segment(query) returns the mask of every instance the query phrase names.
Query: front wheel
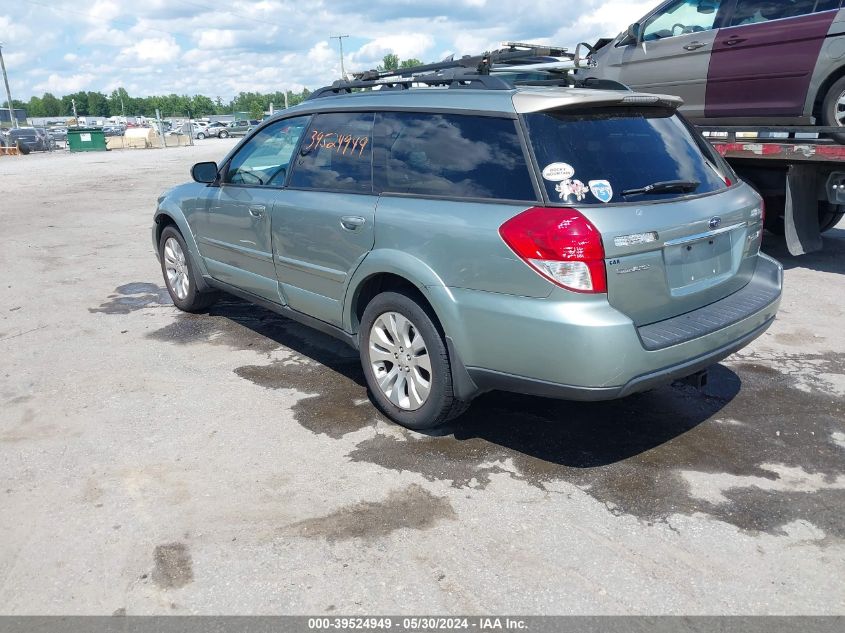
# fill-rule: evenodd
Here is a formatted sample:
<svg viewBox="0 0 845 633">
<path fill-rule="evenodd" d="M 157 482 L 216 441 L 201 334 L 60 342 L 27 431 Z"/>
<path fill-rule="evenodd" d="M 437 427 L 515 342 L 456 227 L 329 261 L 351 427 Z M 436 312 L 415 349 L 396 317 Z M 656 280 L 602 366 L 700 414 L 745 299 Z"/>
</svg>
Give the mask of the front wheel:
<svg viewBox="0 0 845 633">
<path fill-rule="evenodd" d="M 219 133 L 219 138 L 224 139 L 228 137 L 229 135 L 229 133 L 228 132 L 224 130 Z"/>
<path fill-rule="evenodd" d="M 197 135 L 197 139 L 202 140 L 206 138 L 206 135 L 203 133 L 198 133 Z"/>
<path fill-rule="evenodd" d="M 400 292 L 386 292 L 376 296 L 365 309 L 361 322 L 360 356 L 365 376 L 373 398 L 381 411 L 391 419 L 404 426 L 417 430 L 434 428 L 461 414 L 468 404 L 459 400 L 453 394 L 452 377 L 446 345 L 429 309 L 423 307 L 413 298 Z"/>
<path fill-rule="evenodd" d="M 830 135 L 839 143 L 845 145 L 845 76 L 834 83 L 827 92 L 822 105 L 822 123 L 826 126 L 839 127 L 843 127 L 843 133 L 838 133 Z"/>
<path fill-rule="evenodd" d="M 206 308 L 217 300 L 217 292 L 199 292 L 197 281 L 199 274 L 188 250 L 182 235 L 174 226 L 167 226 L 162 232 L 159 243 L 159 253 L 162 270 L 167 289 L 174 304 L 180 309 L 187 312 L 196 312 Z"/>
</svg>

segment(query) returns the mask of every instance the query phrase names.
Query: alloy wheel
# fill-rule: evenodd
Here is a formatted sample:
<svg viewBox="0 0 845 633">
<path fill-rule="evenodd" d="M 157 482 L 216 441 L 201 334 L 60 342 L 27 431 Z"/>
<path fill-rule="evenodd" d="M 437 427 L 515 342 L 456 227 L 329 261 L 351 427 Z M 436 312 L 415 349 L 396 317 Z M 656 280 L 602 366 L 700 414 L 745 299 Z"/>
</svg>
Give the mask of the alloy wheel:
<svg viewBox="0 0 845 633">
<path fill-rule="evenodd" d="M 169 287 L 176 295 L 178 299 L 183 300 L 187 298 L 190 283 L 188 266 L 184 252 L 178 241 L 174 237 L 169 237 L 165 242 L 163 253 L 167 278 Z"/>
<path fill-rule="evenodd" d="M 374 322 L 370 331 L 368 354 L 372 370 L 379 388 L 395 406 L 408 411 L 416 410 L 423 406 L 429 397 L 432 385 L 431 362 L 425 342 L 419 330 L 408 318 L 397 312 L 387 312 L 380 315 Z"/>
</svg>

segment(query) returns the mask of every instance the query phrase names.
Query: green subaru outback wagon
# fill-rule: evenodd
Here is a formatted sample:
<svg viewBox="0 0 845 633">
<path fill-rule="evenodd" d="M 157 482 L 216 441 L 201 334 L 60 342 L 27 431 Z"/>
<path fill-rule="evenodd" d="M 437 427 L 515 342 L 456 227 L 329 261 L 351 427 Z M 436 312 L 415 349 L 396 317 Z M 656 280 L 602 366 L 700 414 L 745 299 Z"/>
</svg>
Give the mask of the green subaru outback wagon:
<svg viewBox="0 0 845 633">
<path fill-rule="evenodd" d="M 760 336 L 773 322 L 782 296 L 782 266 L 760 252 L 764 211 L 760 197 L 743 182 L 676 111 L 681 100 L 620 90 L 508 85 L 489 76 L 483 81 L 452 81 L 448 87 L 420 87 L 417 80 L 379 86 L 376 90 L 323 89 L 304 104 L 275 115 L 252 132 L 220 162 L 194 165 L 192 182 L 177 187 L 159 198 L 152 234 L 168 290 L 177 308 L 194 312 L 208 307 L 222 290 L 338 337 L 358 349 L 372 399 L 389 418 L 414 429 L 430 428 L 457 416 L 481 392 L 500 390 L 577 400 L 611 400 L 700 373 Z"/>
</svg>

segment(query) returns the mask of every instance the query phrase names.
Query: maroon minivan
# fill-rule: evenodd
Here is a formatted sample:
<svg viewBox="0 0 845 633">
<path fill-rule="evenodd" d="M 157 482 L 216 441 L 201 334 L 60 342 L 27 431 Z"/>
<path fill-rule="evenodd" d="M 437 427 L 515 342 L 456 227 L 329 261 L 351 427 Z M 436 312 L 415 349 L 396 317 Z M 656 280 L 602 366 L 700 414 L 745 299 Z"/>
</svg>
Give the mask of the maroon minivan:
<svg viewBox="0 0 845 633">
<path fill-rule="evenodd" d="M 684 98 L 683 113 L 698 124 L 813 125 L 845 126 L 845 11 L 839 11 L 843 0 L 668 0 L 614 39 L 602 42 L 591 56 L 592 67 L 578 72 L 583 75 L 620 81 L 637 91 L 672 94 Z"/>
</svg>

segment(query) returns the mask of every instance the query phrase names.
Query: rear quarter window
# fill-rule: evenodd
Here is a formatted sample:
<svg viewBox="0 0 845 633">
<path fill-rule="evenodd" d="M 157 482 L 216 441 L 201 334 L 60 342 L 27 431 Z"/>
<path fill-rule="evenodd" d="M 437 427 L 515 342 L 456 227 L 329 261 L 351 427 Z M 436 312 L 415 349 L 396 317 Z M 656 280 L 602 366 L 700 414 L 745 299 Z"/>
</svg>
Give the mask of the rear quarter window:
<svg viewBox="0 0 845 633">
<path fill-rule="evenodd" d="M 519 139 L 515 120 L 446 113 L 412 113 L 396 112 L 377 115 L 376 131 L 379 143 L 376 167 L 377 184 L 382 192 L 457 198 L 520 200 L 536 200 L 536 195 L 523 149 Z"/>
<path fill-rule="evenodd" d="M 719 191 L 726 188 L 724 168 L 716 159 L 705 155 L 700 144 L 704 143 L 673 111 L 656 108 L 637 110 L 630 108 L 602 108 L 580 111 L 543 112 L 523 115 L 548 197 L 553 202 L 585 204 L 600 204 L 664 200 Z M 699 183 L 694 192 L 653 194 L 621 195 L 626 191 L 665 181 L 691 181 Z"/>
</svg>

